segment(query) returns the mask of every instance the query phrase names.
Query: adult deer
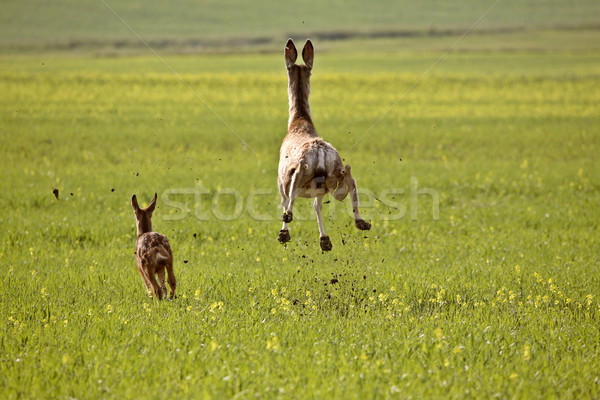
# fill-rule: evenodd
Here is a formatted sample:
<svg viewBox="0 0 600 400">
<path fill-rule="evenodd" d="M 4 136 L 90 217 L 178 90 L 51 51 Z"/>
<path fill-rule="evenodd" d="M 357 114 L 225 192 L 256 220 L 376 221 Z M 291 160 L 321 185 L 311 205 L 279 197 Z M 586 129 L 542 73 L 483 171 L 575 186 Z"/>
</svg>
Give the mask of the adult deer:
<svg viewBox="0 0 600 400">
<path fill-rule="evenodd" d="M 314 50 L 311 40 L 307 41 L 302 51 L 303 65 L 295 65 L 298 53 L 292 39 L 289 39 L 284 50 L 288 79 L 289 113 L 288 132 L 281 145 L 278 173 L 278 185 L 283 207 L 283 226 L 279 234 L 278 240 L 283 243 L 290 241 L 290 236 L 287 224 L 293 220 L 292 208 L 296 197 L 314 198 L 314 208 L 317 216 L 320 236 L 320 246 L 323 251 L 330 251 L 332 247 L 331 240 L 325 233 L 322 221 L 322 205 L 324 195 L 331 192 L 334 198 L 342 202 L 350 192 L 356 228 L 368 231 L 372 226 L 360 217 L 358 209 L 359 203 L 356 183 L 351 174 L 350 165 L 344 166 L 337 150 L 319 137 L 312 121 L 309 104 L 310 80 L 314 57 Z"/>
</svg>

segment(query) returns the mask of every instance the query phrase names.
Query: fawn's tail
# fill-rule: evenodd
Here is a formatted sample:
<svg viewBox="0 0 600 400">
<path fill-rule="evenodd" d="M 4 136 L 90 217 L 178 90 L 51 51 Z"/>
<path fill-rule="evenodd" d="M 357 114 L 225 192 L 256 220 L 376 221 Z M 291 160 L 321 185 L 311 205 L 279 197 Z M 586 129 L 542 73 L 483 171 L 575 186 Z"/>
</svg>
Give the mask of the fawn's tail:
<svg viewBox="0 0 600 400">
<path fill-rule="evenodd" d="M 163 253 L 159 252 L 156 256 L 156 263 L 160 265 L 166 265 L 168 260 L 169 260 L 169 256 Z"/>
</svg>

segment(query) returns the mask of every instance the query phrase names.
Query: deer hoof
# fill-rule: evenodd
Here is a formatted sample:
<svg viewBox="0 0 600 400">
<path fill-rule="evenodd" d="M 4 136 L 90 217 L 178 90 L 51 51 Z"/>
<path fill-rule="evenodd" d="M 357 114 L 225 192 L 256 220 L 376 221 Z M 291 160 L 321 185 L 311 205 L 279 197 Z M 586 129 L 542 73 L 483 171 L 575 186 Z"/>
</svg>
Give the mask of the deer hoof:
<svg viewBox="0 0 600 400">
<path fill-rule="evenodd" d="M 282 243 L 285 243 L 291 240 L 290 235 L 288 230 L 287 229 L 285 230 L 280 230 L 278 238 L 278 241 Z"/>
<path fill-rule="evenodd" d="M 320 246 L 322 250 L 323 251 L 331 251 L 332 249 L 332 244 L 329 237 L 327 236 L 322 236 L 324 237 L 320 237 Z"/>
<path fill-rule="evenodd" d="M 361 219 L 359 219 L 355 221 L 355 226 L 360 230 L 370 230 L 371 228 L 371 224 Z"/>
<path fill-rule="evenodd" d="M 288 223 L 292 222 L 293 218 L 293 216 L 292 212 L 284 212 L 283 217 L 282 215 L 283 222 Z"/>
</svg>

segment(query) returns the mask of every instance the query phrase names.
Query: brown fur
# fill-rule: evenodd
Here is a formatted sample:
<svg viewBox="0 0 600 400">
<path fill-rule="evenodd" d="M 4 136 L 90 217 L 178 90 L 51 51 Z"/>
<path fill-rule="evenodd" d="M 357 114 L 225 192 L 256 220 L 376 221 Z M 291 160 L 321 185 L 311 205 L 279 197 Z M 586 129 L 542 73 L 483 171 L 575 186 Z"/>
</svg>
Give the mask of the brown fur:
<svg viewBox="0 0 600 400">
<path fill-rule="evenodd" d="M 171 248 L 167 238 L 163 235 L 152 231 L 152 224 L 151 219 L 156 203 L 157 195 L 155 194 L 154 198 L 146 209 L 141 209 L 138 205 L 136 195 L 132 196 L 132 206 L 136 219 L 137 237 L 135 249 L 137 268 L 150 296 L 154 295 L 161 299 L 167 296 L 167 292 L 165 281 L 165 269 L 167 272 L 171 299 L 175 298 L 176 281 L 173 269 L 173 258 Z M 158 275 L 160 284 L 156 281 L 156 275 Z"/>
<path fill-rule="evenodd" d="M 283 206 L 283 226 L 279 236 L 279 241 L 286 242 L 290 240 L 287 224 L 293 220 L 292 207 L 296 197 L 315 198 L 314 206 L 319 225 L 321 249 L 325 251 L 331 250 L 331 243 L 323 228 L 321 213 L 322 200 L 324 195 L 331 192 L 336 199 L 342 201 L 350 192 L 352 201 L 356 228 L 368 231 L 371 226 L 360 217 L 358 210 L 358 197 L 356 183 L 352 177 L 349 165 L 344 166 L 337 150 L 319 137 L 312 121 L 309 102 L 311 69 L 313 65 L 314 51 L 311 41 L 307 40 L 302 53 L 304 65 L 296 65 L 297 51 L 293 42 L 290 38 L 284 50 L 288 79 L 289 115 L 288 132 L 281 146 L 278 173 L 278 184 Z"/>
</svg>

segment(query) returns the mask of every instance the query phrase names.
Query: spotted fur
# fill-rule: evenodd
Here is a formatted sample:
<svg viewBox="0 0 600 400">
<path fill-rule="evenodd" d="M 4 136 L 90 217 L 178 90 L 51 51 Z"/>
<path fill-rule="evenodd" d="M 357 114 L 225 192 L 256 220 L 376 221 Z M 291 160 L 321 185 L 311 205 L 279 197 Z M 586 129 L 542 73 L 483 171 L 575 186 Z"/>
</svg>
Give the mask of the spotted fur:
<svg viewBox="0 0 600 400">
<path fill-rule="evenodd" d="M 146 286 L 148 295 L 154 295 L 161 299 L 167 296 L 167 292 L 165 281 L 165 269 L 168 274 L 167 280 L 170 288 L 170 298 L 175 298 L 176 280 L 173 270 L 173 258 L 170 245 L 166 236 L 152 231 L 152 226 L 151 219 L 156 203 L 157 195 L 155 194 L 154 198 L 146 209 L 140 209 L 138 205 L 136 195 L 132 196 L 132 207 L 136 218 L 137 236 L 135 247 L 136 261 L 138 271 L 143 281 Z M 159 282 L 155 279 L 158 274 Z"/>
</svg>

